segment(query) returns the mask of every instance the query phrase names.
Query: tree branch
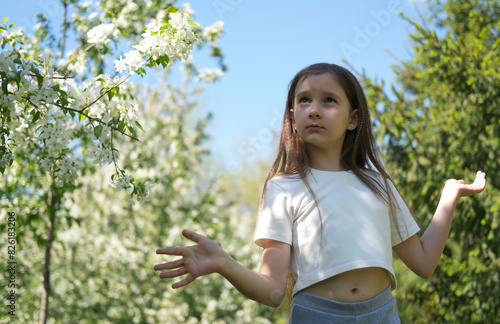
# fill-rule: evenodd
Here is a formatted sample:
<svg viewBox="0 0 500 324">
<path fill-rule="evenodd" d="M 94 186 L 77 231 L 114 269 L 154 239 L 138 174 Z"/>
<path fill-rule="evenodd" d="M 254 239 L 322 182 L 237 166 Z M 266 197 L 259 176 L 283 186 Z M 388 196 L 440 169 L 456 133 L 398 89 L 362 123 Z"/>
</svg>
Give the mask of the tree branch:
<svg viewBox="0 0 500 324">
<path fill-rule="evenodd" d="M 129 75 L 120 82 L 112 87 L 110 88 L 102 94 L 95 100 L 86 106 L 80 109 L 80 112 L 82 112 L 89 107 L 98 101 L 104 96 L 112 90 L 120 85 L 126 81 L 131 75 L 130 73 Z"/>
<path fill-rule="evenodd" d="M 60 58 L 62 59 L 64 58 L 65 46 L 66 31 L 67 25 L 67 6 L 68 8 L 67 1 L 65 0 L 60 1 L 62 2 L 64 8 L 63 19 L 62 40 L 61 38 L 61 49 Z"/>
<path fill-rule="evenodd" d="M 109 124 L 99 119 L 92 117 L 85 113 L 79 110 L 67 107 L 65 107 L 59 104 L 55 103 L 49 103 L 60 108 L 64 110 L 72 111 L 82 115 L 88 118 L 91 122 L 95 121 L 101 124 L 108 126 L 113 130 L 117 131 L 123 135 L 128 137 L 139 142 L 140 142 L 140 140 L 136 138 Z M 24 97 L 30 104 L 37 108 L 39 107 L 29 99 L 29 97 Z"/>
</svg>

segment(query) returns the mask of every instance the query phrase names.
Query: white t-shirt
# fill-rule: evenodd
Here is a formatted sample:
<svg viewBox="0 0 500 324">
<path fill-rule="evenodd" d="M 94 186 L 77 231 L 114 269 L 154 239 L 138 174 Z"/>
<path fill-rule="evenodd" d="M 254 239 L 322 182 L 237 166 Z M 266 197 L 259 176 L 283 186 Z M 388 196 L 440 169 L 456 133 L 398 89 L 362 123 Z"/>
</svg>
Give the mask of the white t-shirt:
<svg viewBox="0 0 500 324">
<path fill-rule="evenodd" d="M 263 246 L 265 239 L 271 239 L 292 245 L 291 253 L 290 270 L 296 279 L 296 283 L 293 294 L 309 286 L 346 271 L 369 267 L 382 267 L 390 273 L 392 290 L 397 286 L 392 263 L 392 247 L 414 235 L 420 230 L 403 200 L 391 182 L 390 186 L 399 208 L 396 212 L 398 227 L 396 227 L 387 205 L 373 194 L 371 190 L 353 173 L 349 171 L 334 172 L 311 169 L 307 176 L 310 185 L 317 198 L 320 214 L 313 198 L 298 175 L 293 175 L 274 177 L 268 181 L 264 198 L 262 204 L 254 240 L 257 245 Z M 369 175 L 378 180 L 383 188 L 384 183 L 379 173 L 367 171 Z"/>
</svg>

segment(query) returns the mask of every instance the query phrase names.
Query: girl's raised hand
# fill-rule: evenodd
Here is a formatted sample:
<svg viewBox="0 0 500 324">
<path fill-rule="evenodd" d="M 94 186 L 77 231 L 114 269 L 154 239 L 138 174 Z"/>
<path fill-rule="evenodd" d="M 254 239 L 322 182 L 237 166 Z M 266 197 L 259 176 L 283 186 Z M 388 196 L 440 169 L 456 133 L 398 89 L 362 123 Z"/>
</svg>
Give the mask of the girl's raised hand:
<svg viewBox="0 0 500 324">
<path fill-rule="evenodd" d="M 469 196 L 480 193 L 484 190 L 486 184 L 485 173 L 480 171 L 478 171 L 476 175 L 475 181 L 471 184 L 465 184 L 465 180 L 457 180 L 453 179 L 447 180 L 445 186 L 445 190 L 450 190 L 456 192 L 457 197 L 462 197 Z"/>
<path fill-rule="evenodd" d="M 214 241 L 206 237 L 188 230 L 182 230 L 183 236 L 198 244 L 187 247 L 180 247 L 160 248 L 155 252 L 158 254 L 181 256 L 182 258 L 174 261 L 160 264 L 154 266 L 154 271 L 165 270 L 172 270 L 160 273 L 160 279 L 179 277 L 188 274 L 184 279 L 174 283 L 171 287 L 175 289 L 188 285 L 198 277 L 219 271 L 227 256 L 224 250 Z"/>
</svg>

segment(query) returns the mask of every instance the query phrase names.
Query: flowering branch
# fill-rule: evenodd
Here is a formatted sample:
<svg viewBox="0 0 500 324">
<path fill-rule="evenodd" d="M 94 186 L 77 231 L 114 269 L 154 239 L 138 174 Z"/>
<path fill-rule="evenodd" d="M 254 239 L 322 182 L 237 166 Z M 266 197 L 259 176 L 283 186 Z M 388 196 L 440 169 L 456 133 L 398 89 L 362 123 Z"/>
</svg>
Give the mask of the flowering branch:
<svg viewBox="0 0 500 324">
<path fill-rule="evenodd" d="M 88 44 L 80 46 L 74 54 L 69 54 L 70 60 L 55 69 L 54 54 L 33 45 L 29 53 L 22 49 L 27 41 L 25 33 L 16 30 L 11 32 L 5 23 L 0 23 L 0 45 L 3 50 L 6 45 L 12 46 L 0 53 L 0 115 L 2 122 L 0 153 L 0 173 L 11 165 L 13 156 L 8 144 L 19 136 L 10 132 L 10 128 L 15 126 L 20 132 L 34 126 L 38 130 L 31 135 L 40 145 L 37 149 L 47 156 L 40 158 L 40 168 L 58 178 L 58 187 L 67 181 L 72 182 L 76 177 L 76 162 L 70 160 L 71 151 L 68 147 L 71 139 L 77 136 L 86 136 L 90 146 L 86 152 L 98 165 L 114 163 L 116 174 L 112 175 L 113 187 L 124 190 L 133 186 L 132 196 L 144 197 L 151 186 L 140 182 L 134 183 L 134 179 L 118 166 L 118 157 L 114 139 L 115 131 L 138 142 L 134 135 L 137 130 L 145 131 L 137 120 L 138 105 L 135 101 L 136 95 L 126 83 L 134 73 L 145 76 L 147 67 L 167 70 L 177 61 L 186 61 L 186 67 L 198 72 L 199 80 L 213 81 L 222 75 L 222 71 L 215 69 L 198 69 L 190 57 L 195 44 L 210 43 L 214 49 L 222 30 L 222 23 L 216 23 L 202 31 L 197 23 L 190 20 L 189 11 L 181 12 L 176 7 L 168 7 L 168 19 L 158 16 L 147 24 L 141 40 L 132 50 L 113 62 L 117 73 L 127 71 L 128 75 L 121 79 L 117 76 L 111 80 L 109 75 L 99 75 L 93 80 L 78 81 L 77 75 L 84 71 L 87 61 L 104 62 L 98 55 L 111 53 L 108 47 L 112 41 L 116 42 L 125 32 L 111 23 L 100 24 L 86 31 L 82 40 Z M 65 49 L 67 23 L 65 15 L 61 45 L 61 60 Z M 41 31 L 35 44 L 40 44 L 45 36 Z M 84 132 L 73 132 L 74 127 L 82 128 Z M 90 121 L 84 125 L 81 121 L 86 117 Z M 69 72 L 62 75 L 57 73 L 62 70 Z M 44 116 L 50 111 L 53 118 Z M 79 19 L 73 17 L 72 24 Z M 88 51 L 94 47 L 99 51 Z"/>
</svg>

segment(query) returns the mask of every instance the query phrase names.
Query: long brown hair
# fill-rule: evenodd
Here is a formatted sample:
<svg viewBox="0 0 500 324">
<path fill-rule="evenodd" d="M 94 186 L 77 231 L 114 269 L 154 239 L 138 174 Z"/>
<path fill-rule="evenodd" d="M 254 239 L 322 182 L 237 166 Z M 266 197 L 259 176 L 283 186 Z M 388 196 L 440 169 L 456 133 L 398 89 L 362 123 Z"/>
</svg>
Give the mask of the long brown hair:
<svg viewBox="0 0 500 324">
<path fill-rule="evenodd" d="M 297 73 L 290 83 L 280 136 L 277 157 L 267 175 L 261 198 L 261 205 L 264 196 L 267 182 L 276 175 L 296 175 L 300 177 L 317 203 L 316 197 L 310 186 L 306 177 L 310 170 L 309 155 L 305 144 L 294 129 L 293 115 L 294 101 L 296 89 L 299 83 L 310 76 L 328 73 L 337 79 L 344 91 L 350 104 L 351 111 L 356 110 L 358 125 L 354 130 L 347 130 L 342 149 L 340 165 L 345 170 L 349 170 L 355 174 L 378 198 L 387 203 L 391 217 L 395 217 L 396 211 L 395 199 L 392 191 L 384 188 L 389 188 L 389 176 L 383 167 L 372 131 L 371 121 L 367 101 L 362 87 L 356 77 L 348 70 L 335 64 L 319 63 L 308 66 Z M 295 279 L 290 274 L 287 288 L 287 301 L 291 303 Z M 376 178 L 369 175 L 365 170 L 377 170 L 385 180 L 383 185 Z"/>
</svg>

